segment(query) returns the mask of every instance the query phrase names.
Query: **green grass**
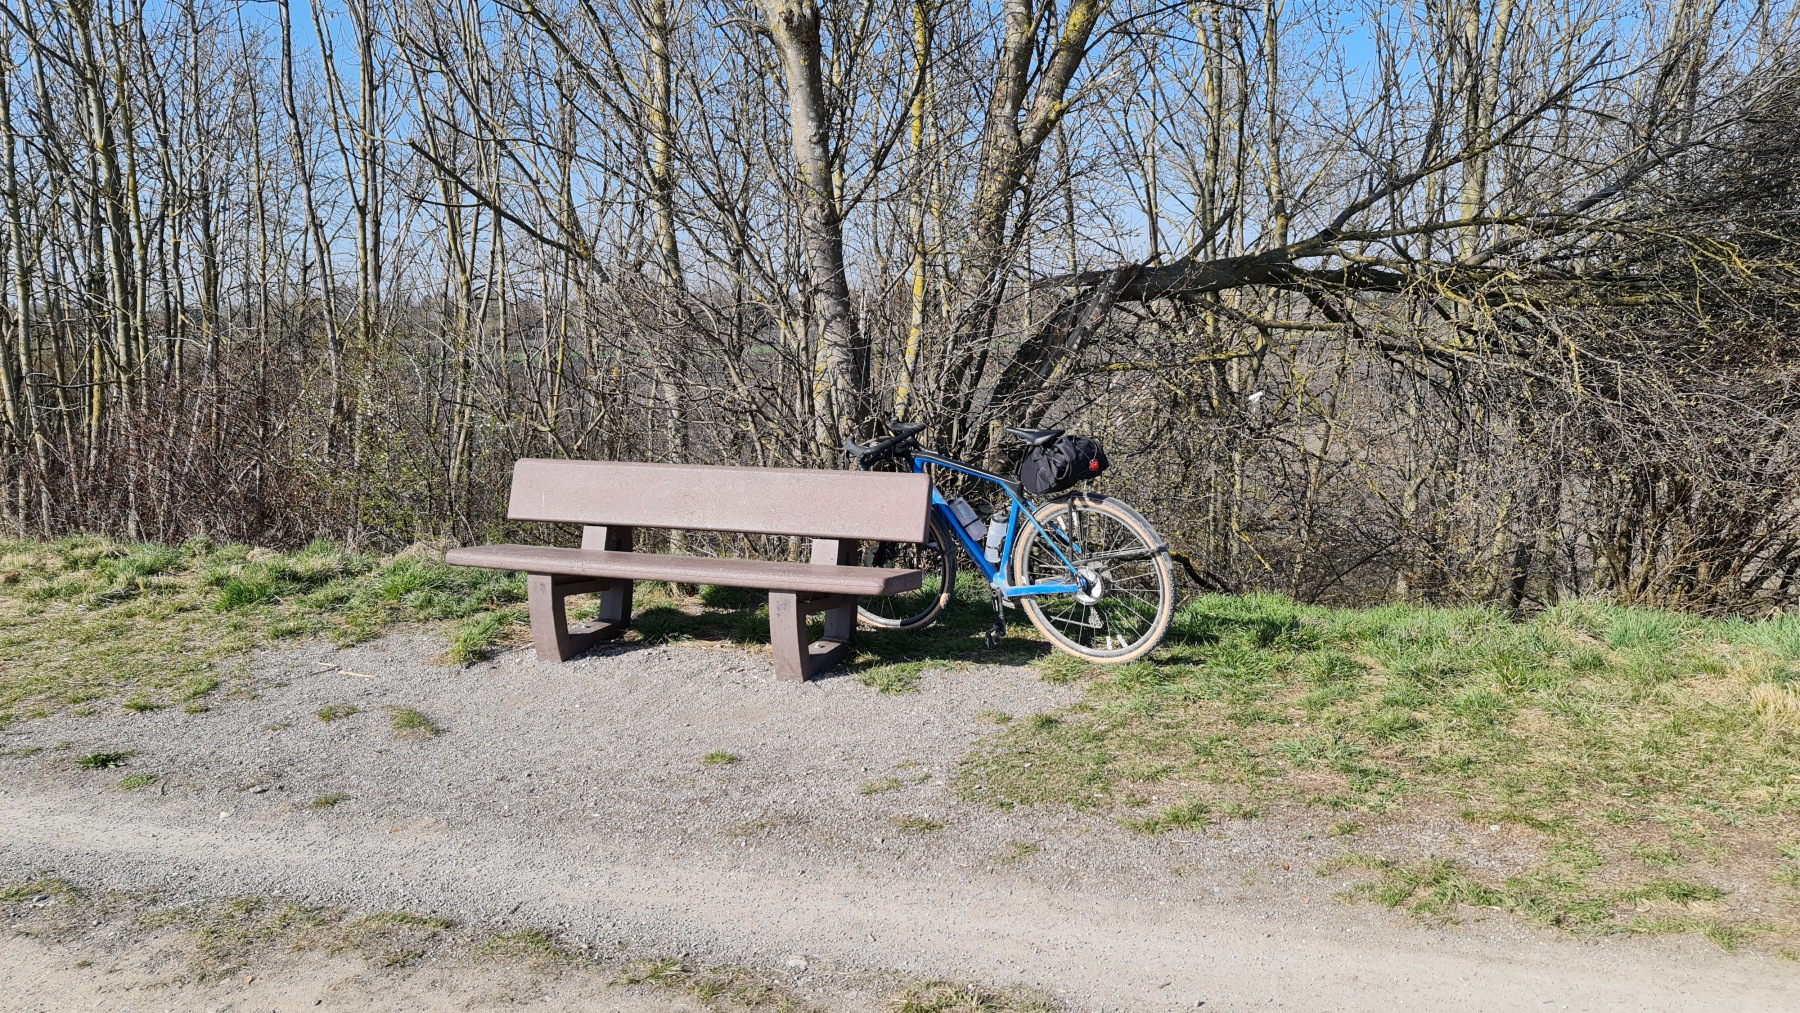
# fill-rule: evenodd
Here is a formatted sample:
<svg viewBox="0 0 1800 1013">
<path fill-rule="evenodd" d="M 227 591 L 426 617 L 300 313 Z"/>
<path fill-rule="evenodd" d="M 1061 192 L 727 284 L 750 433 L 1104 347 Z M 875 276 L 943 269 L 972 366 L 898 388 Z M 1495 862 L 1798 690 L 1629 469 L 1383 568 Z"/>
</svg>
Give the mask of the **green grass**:
<svg viewBox="0 0 1800 1013">
<path fill-rule="evenodd" d="M 311 808 L 318 809 L 328 809 L 351 799 L 351 795 L 333 792 L 320 795 L 314 798 L 310 804 Z"/>
<path fill-rule="evenodd" d="M 1199 799 L 1189 798 L 1166 808 L 1156 815 L 1145 819 L 1127 822 L 1128 826 L 1145 833 L 1159 834 L 1176 829 L 1201 830 L 1211 824 L 1210 807 Z"/>
<path fill-rule="evenodd" d="M 713 751 L 702 757 L 700 761 L 703 765 L 716 766 L 728 765 L 737 763 L 742 758 L 736 754 L 725 751 Z"/>
<path fill-rule="evenodd" d="M 391 726 L 395 733 L 402 738 L 427 738 L 439 736 L 443 730 L 419 710 L 409 707 L 390 707 Z"/>
<path fill-rule="evenodd" d="M 133 774 L 123 778 L 117 783 L 120 790 L 131 791 L 154 785 L 160 778 L 155 774 Z"/>
<path fill-rule="evenodd" d="M 120 751 L 118 752 L 97 752 L 81 756 L 75 761 L 77 766 L 88 770 L 111 769 L 124 766 L 131 756 L 136 754 L 132 751 Z"/>
<path fill-rule="evenodd" d="M 348 718 L 360 712 L 357 707 L 347 704 L 330 704 L 317 710 L 316 715 L 321 722 L 330 723 Z"/>
<path fill-rule="evenodd" d="M 1137 830 L 1157 833 L 1284 805 L 1314 812 L 1320 837 L 1349 837 L 1377 819 L 1390 837 L 1446 814 L 1459 814 L 1474 847 L 1492 839 L 1537 855 L 1536 864 L 1510 878 L 1464 866 L 1435 867 L 1422 846 L 1419 862 L 1380 870 L 1373 888 L 1349 894 L 1432 916 L 1458 908 L 1500 907 L 1551 924 L 1629 931 L 1749 932 L 1753 922 L 1800 934 L 1800 901 L 1783 882 L 1800 880 L 1799 864 L 1776 857 L 1775 844 L 1800 840 L 1800 619 L 1716 620 L 1583 600 L 1567 602 L 1522 623 L 1480 608 L 1321 609 L 1266 595 L 1206 596 L 1182 606 L 1167 644 L 1148 661 L 1103 668 L 1052 656 L 1039 665 L 1046 678 L 1081 686 L 1081 698 L 1060 711 L 1016 719 L 979 744 L 954 777 L 962 798 L 995 806 L 1062 805 L 1108 813 Z M 1741 880 L 1768 884 L 1767 889 L 1707 897 L 1674 894 L 1666 884 Z"/>
<path fill-rule="evenodd" d="M 323 637 L 343 645 L 367 639 L 396 623 L 429 623 L 445 631 L 453 660 L 468 660 L 522 628 L 524 581 L 518 574 L 443 566 L 424 550 L 387 557 L 351 552 L 322 541 L 295 552 L 279 553 L 197 539 L 179 546 L 134 544 L 78 535 L 52 542 L 0 542 L 0 724 L 113 701 L 137 713 L 193 702 L 225 686 L 231 660 L 258 646 L 299 637 Z"/>
</svg>

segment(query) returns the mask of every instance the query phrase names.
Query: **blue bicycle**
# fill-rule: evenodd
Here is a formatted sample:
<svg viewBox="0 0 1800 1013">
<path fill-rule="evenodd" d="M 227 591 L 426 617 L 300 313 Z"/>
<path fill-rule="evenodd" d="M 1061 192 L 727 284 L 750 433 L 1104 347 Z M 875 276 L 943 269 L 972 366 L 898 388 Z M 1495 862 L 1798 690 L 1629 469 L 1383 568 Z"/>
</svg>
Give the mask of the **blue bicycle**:
<svg viewBox="0 0 1800 1013">
<path fill-rule="evenodd" d="M 1057 648 L 1095 663 L 1124 663 L 1146 656 L 1166 634 L 1174 609 L 1173 573 L 1168 547 L 1143 516 L 1121 501 L 1093 493 L 1071 493 L 1034 505 L 1018 482 L 921 448 L 918 439 L 924 424 L 889 422 L 890 437 L 863 445 L 849 440 L 844 447 L 863 471 L 895 467 L 932 475 L 933 485 L 928 539 L 921 543 L 875 543 L 863 547 L 863 565 L 915 568 L 927 574 L 919 591 L 862 601 L 858 617 L 866 626 L 883 630 L 915 630 L 932 623 L 952 601 L 961 549 L 992 589 L 996 623 L 987 640 L 992 647 L 1005 632 L 1004 607 L 1021 606 L 1035 628 Z M 997 509 L 985 514 L 961 495 L 945 496 L 937 480 L 944 471 L 960 484 L 982 489 L 989 484 L 1005 496 Z M 1062 436 L 1063 430 L 1007 429 L 1008 433 L 1032 447 L 1046 447 Z"/>
</svg>

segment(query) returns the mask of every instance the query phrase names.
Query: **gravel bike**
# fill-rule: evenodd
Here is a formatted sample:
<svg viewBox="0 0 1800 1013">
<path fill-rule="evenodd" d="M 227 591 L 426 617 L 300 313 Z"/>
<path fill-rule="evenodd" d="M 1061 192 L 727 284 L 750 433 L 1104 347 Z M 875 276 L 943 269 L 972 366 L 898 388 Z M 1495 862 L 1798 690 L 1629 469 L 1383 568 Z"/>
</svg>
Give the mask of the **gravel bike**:
<svg viewBox="0 0 1800 1013">
<path fill-rule="evenodd" d="M 939 618 L 955 592 L 959 550 L 985 579 L 993 595 L 995 624 L 985 641 L 992 648 L 1005 633 L 1004 607 L 1021 606 L 1034 627 L 1057 648 L 1095 663 L 1124 663 L 1147 656 L 1167 632 L 1175 604 L 1169 547 L 1141 514 L 1120 500 L 1081 491 L 1033 504 L 1019 482 L 927 450 L 918 443 L 925 424 L 888 422 L 890 436 L 864 445 L 848 439 L 844 448 L 862 471 L 896 467 L 933 476 L 928 539 L 921 543 L 874 543 L 863 546 L 863 565 L 917 568 L 927 575 L 919 591 L 864 600 L 858 611 L 861 623 L 878 630 L 917 630 Z M 945 471 L 992 486 L 1005 495 L 1001 507 L 985 519 L 963 496 L 945 497 L 937 482 L 937 473 Z M 1007 429 L 1008 433 L 1031 447 L 1049 446 L 1063 434 L 1062 430 Z"/>
</svg>

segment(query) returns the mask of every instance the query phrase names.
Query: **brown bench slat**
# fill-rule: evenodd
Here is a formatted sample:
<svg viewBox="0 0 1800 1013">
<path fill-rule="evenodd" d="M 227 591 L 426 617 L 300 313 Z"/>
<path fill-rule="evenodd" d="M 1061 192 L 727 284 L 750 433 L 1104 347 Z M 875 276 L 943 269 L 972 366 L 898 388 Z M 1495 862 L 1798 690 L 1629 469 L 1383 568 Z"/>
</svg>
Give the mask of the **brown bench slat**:
<svg viewBox="0 0 1800 1013">
<path fill-rule="evenodd" d="M 507 544 L 452 549 L 444 556 L 447 564 L 626 580 L 650 580 L 860 596 L 888 595 L 917 589 L 922 585 L 923 571 L 689 556 Z"/>
<path fill-rule="evenodd" d="M 510 519 L 632 527 L 702 530 L 873 541 L 923 542 L 931 487 L 923 474 L 624 462 L 523 459 L 516 462 L 508 513 Z"/>
</svg>

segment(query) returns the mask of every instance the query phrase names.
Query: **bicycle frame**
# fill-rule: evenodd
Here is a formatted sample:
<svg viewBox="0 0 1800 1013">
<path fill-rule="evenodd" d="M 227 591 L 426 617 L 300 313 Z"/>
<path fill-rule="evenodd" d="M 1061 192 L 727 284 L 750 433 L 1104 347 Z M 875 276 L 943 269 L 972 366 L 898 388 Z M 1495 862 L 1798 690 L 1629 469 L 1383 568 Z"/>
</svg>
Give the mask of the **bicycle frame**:
<svg viewBox="0 0 1800 1013">
<path fill-rule="evenodd" d="M 914 473 L 924 473 L 928 466 L 940 467 L 998 485 L 1010 499 L 1005 538 L 1000 551 L 1000 562 L 997 566 L 986 559 L 985 546 L 972 539 L 950 509 L 949 504 L 933 482 L 931 492 L 931 507 L 960 543 L 966 555 L 975 563 L 994 590 L 1006 599 L 1045 595 L 1074 594 L 1085 590 L 1079 582 L 1048 584 L 1015 585 L 1009 580 L 1007 573 L 1021 526 L 1021 517 L 1041 533 L 1042 528 L 1020 491 L 1018 483 L 923 449 L 911 452 Z M 1078 571 L 1054 540 L 1045 533 L 1045 541 L 1077 580 Z"/>
</svg>

